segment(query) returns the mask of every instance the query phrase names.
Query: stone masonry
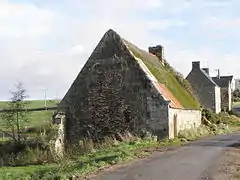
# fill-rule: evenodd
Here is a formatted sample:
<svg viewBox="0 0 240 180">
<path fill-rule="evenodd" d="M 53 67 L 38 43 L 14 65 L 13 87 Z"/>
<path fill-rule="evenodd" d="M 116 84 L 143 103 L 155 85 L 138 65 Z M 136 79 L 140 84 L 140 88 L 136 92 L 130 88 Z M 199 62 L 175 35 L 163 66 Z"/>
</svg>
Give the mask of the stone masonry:
<svg viewBox="0 0 240 180">
<path fill-rule="evenodd" d="M 61 102 L 59 106 L 59 110 L 64 110 L 66 117 L 66 143 L 73 143 L 85 138 L 89 138 L 95 141 L 103 140 L 104 136 L 114 136 L 117 134 L 124 134 L 128 132 L 135 135 L 140 135 L 146 131 L 158 137 L 158 139 L 165 137 L 169 137 L 169 101 L 164 98 L 153 82 L 154 77 L 149 70 L 143 68 L 143 62 L 135 57 L 128 48 L 127 41 L 123 40 L 115 31 L 109 30 L 103 37 L 76 78 Z"/>
<path fill-rule="evenodd" d="M 156 55 L 159 59 L 159 60 L 162 64 L 162 65 L 166 64 L 164 62 L 164 50 L 163 46 L 159 45 L 153 47 L 149 47 L 149 53 Z"/>
<path fill-rule="evenodd" d="M 212 110 L 216 113 L 222 112 L 221 111 L 221 97 L 220 88 L 212 79 L 209 75 L 209 70 L 207 69 L 201 69 L 200 66 L 200 62 L 192 62 L 192 69 L 191 71 L 186 78 L 191 84 L 198 97 L 201 104 L 204 108 L 208 108 Z"/>
<path fill-rule="evenodd" d="M 163 137 L 168 135 L 168 130 L 167 115 L 168 103 L 162 98 L 140 66 L 131 54 L 118 34 L 110 29 L 104 36 L 99 43 L 75 80 L 59 106 L 66 109 L 66 117 L 67 119 L 66 126 L 67 131 L 66 136 L 69 141 L 78 140 L 84 138 L 90 138 L 96 141 L 100 140 L 105 136 L 113 136 L 117 133 L 123 133 L 128 131 L 134 134 L 139 134 L 144 128 L 159 137 Z"/>
</svg>

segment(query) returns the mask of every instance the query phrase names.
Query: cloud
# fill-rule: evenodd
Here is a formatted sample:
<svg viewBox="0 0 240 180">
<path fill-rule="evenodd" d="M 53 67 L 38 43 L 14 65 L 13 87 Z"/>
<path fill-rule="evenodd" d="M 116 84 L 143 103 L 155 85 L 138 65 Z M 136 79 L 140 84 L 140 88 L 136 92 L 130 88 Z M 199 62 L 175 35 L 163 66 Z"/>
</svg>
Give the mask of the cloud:
<svg viewBox="0 0 240 180">
<path fill-rule="evenodd" d="M 109 1 L 106 0 L 102 1 L 90 1 L 82 5 L 81 9 L 89 10 L 90 13 L 84 14 L 78 13 L 73 17 L 71 13 L 65 14 L 62 10 L 45 8 L 30 4 L 11 4 L 6 2 L 0 9 L 0 41 L 0 47 L 1 49 L 0 58 L 5 60 L 7 65 L 0 67 L 0 77 L 7 77 L 6 80 L 0 82 L 1 87 L 6 87 L 0 90 L 0 99 L 7 99 L 9 88 L 18 81 L 24 82 L 29 92 L 30 98 L 38 98 L 41 93 L 41 88 L 48 88 L 48 95 L 53 97 L 57 90 L 59 95 L 63 96 L 97 44 L 102 36 L 109 28 L 113 28 L 123 37 L 137 44 L 141 47 L 146 49 L 151 43 L 162 43 L 167 44 L 168 42 L 159 36 L 158 38 L 151 36 L 150 31 L 156 29 L 166 29 L 169 27 L 177 25 L 173 20 L 154 21 L 144 20 L 139 20 L 137 17 L 138 10 L 152 9 L 162 6 L 161 1 L 154 1 L 147 4 L 139 1 L 118 1 L 109 8 Z M 65 8 L 80 6 L 79 1 L 74 2 L 77 4 L 72 4 Z M 109 9 L 108 13 L 105 9 Z"/>
<path fill-rule="evenodd" d="M 220 28 L 230 29 L 231 28 L 239 28 L 240 26 L 240 18 L 231 18 L 229 19 L 225 18 L 211 17 L 207 19 L 205 19 L 202 21 L 202 25 L 206 27 L 210 27 L 215 29 Z"/>
<path fill-rule="evenodd" d="M 209 59 L 209 66 L 218 66 L 225 69 L 224 73 L 231 72 L 235 65 L 229 65 L 228 68 L 224 68 L 225 62 L 231 59 L 234 63 L 240 56 L 231 52 L 226 53 L 220 50 L 216 50 L 213 44 L 206 44 L 202 47 L 196 47 L 187 43 L 194 43 L 198 39 L 202 41 L 208 38 L 210 42 L 212 37 L 206 37 L 206 34 L 215 35 L 216 26 L 221 29 L 229 24 L 224 24 L 222 17 L 217 16 L 213 19 L 209 18 L 202 20 L 196 12 L 200 11 L 204 13 L 193 1 L 179 0 L 151 0 L 147 2 L 142 0 L 118 0 L 114 1 L 106 0 L 101 1 L 95 0 L 84 1 L 78 0 L 46 1 L 48 0 L 39 1 L 37 5 L 30 2 L 25 4 L 4 2 L 0 0 L 0 43 L 0 61 L 4 62 L 0 67 L 0 77 L 3 77 L 0 83 L 0 99 L 7 99 L 9 89 L 18 81 L 23 81 L 27 88 L 31 98 L 44 98 L 41 88 L 48 88 L 48 97 L 55 97 L 56 91 L 61 98 L 68 89 L 104 33 L 110 28 L 114 29 L 124 38 L 132 42 L 141 48 L 147 50 L 148 46 L 160 44 L 164 46 L 166 57 L 170 64 L 185 75 L 191 70 L 191 61 Z M 195 36 L 189 36 L 188 29 L 194 29 Z M 233 22 L 237 28 L 238 21 Z M 192 27 L 197 24 L 197 29 Z M 218 25 L 221 21 L 222 26 Z"/>
<path fill-rule="evenodd" d="M 55 17 L 54 18 L 54 13 L 50 11 L 45 9 L 41 9 L 33 5 L 25 4 L 21 5 L 17 4 L 11 4 L 4 2 L 6 3 L 1 4 L 0 9 L 0 36 L 20 37 L 27 36 L 41 36 L 51 32 L 51 24 L 53 21 Z"/>
<path fill-rule="evenodd" d="M 204 1 L 202 5 L 206 7 L 214 8 L 219 7 L 224 7 L 232 5 L 234 1 L 232 0 L 206 0 L 208 1 Z"/>
<path fill-rule="evenodd" d="M 84 47 L 81 45 L 75 45 L 77 46 L 73 46 L 70 50 L 69 49 L 70 53 L 75 54 L 80 54 L 84 51 Z"/>
</svg>

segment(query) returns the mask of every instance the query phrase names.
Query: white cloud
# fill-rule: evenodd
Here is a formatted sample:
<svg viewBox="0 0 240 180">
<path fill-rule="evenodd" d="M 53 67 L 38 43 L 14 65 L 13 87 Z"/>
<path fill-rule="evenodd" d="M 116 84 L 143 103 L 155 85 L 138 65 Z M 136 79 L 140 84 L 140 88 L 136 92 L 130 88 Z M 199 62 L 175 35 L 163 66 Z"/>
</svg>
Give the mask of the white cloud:
<svg viewBox="0 0 240 180">
<path fill-rule="evenodd" d="M 81 45 L 75 45 L 77 46 L 73 46 L 69 51 L 70 53 L 75 54 L 80 54 L 84 52 L 84 47 Z"/>
<path fill-rule="evenodd" d="M 225 7 L 233 4 L 233 0 L 206 0 L 208 1 L 204 1 L 202 5 L 206 7 L 214 8 L 215 7 Z"/>
<path fill-rule="evenodd" d="M 146 50 L 148 46 L 159 44 L 165 46 L 165 53 L 168 60 L 176 69 L 186 74 L 191 69 L 191 61 L 195 60 L 214 59 L 219 59 L 221 66 L 229 57 L 235 62 L 239 56 L 232 54 L 223 57 L 221 52 L 212 51 L 210 46 L 206 49 L 195 50 L 185 46 L 184 42 L 181 43 L 174 39 L 165 39 L 160 32 L 171 27 L 180 27 L 192 25 L 179 16 L 171 18 L 172 12 L 178 13 L 193 6 L 193 2 L 182 0 L 165 1 L 161 0 L 152 0 L 147 2 L 142 0 L 118 0 L 114 1 L 105 0 L 101 1 L 97 0 L 91 0 L 83 2 L 76 0 L 67 0 L 65 6 L 61 7 L 62 10 L 42 8 L 29 4 L 11 4 L 0 0 L 0 32 L 0 62 L 3 58 L 4 63 L 0 67 L 0 78 L 1 76 L 0 87 L 5 87 L 0 89 L 0 99 L 7 98 L 8 89 L 16 82 L 21 80 L 25 83 L 32 98 L 38 98 L 42 95 L 41 88 L 48 88 L 48 95 L 54 97 L 57 90 L 59 96 L 63 96 L 97 44 L 105 32 L 111 28 L 117 31 L 121 36 L 137 45 L 137 46 Z M 152 11 L 162 13 L 168 18 L 162 19 L 146 14 Z M 213 21 L 204 23 L 204 29 L 211 27 Z M 72 11 L 73 7 L 75 8 L 74 16 L 68 11 Z M 152 30 L 159 32 L 158 34 L 153 34 Z M 179 32 L 171 32 L 175 35 Z M 178 36 L 185 36 L 183 33 Z M 234 68 L 230 64 L 229 68 Z M 79 7 L 79 11 L 75 10 Z M 138 18 L 140 16 L 145 18 Z"/>
<path fill-rule="evenodd" d="M 201 68 L 207 67 L 210 68 L 210 75 L 212 76 L 216 76 L 216 69 L 220 69 L 220 74 L 223 75 L 234 75 L 238 74 L 238 70 L 240 69 L 240 64 L 238 63 L 237 63 L 240 56 L 240 54 L 226 53 L 227 54 L 223 53 L 217 50 L 213 50 L 211 47 L 207 46 L 206 47 L 199 49 L 195 50 L 187 48 L 180 49 L 178 50 L 174 53 L 169 54 L 168 56 L 170 63 L 174 68 L 183 73 L 184 76 L 187 76 L 190 71 L 191 71 L 192 61 L 200 61 Z"/>
<path fill-rule="evenodd" d="M 202 25 L 206 27 L 210 27 L 215 29 L 220 28 L 228 28 L 226 29 L 235 28 L 239 28 L 240 26 L 240 18 L 231 18 L 231 19 L 215 17 L 210 17 L 206 19 L 205 18 L 202 22 Z"/>
<path fill-rule="evenodd" d="M 28 36 L 38 36 L 44 35 L 51 32 L 51 24 L 53 21 L 55 17 L 54 13 L 50 11 L 45 9 L 41 9 L 33 5 L 24 4 L 24 5 L 15 4 L 11 4 L 5 2 L 5 3 L 1 4 L 0 9 L 0 35 L 3 36 L 19 37 Z"/>
</svg>

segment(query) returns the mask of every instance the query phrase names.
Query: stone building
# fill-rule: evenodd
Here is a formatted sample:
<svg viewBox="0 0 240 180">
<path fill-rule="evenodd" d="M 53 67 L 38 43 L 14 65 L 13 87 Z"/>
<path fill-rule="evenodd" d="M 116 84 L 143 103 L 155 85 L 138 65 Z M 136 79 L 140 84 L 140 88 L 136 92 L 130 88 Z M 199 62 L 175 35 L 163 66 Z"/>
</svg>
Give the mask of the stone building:
<svg viewBox="0 0 240 180">
<path fill-rule="evenodd" d="M 197 95 L 201 104 L 204 108 L 208 108 L 213 110 L 216 114 L 217 113 L 221 112 L 221 97 L 220 88 L 213 80 L 209 75 L 209 69 L 207 68 L 200 68 L 200 62 L 198 61 L 196 62 L 192 62 L 192 69 L 191 71 L 186 78 L 191 84 Z"/>
<path fill-rule="evenodd" d="M 230 111 L 232 107 L 231 108 L 232 102 L 232 94 L 233 88 L 232 84 L 233 80 L 233 76 L 220 76 L 219 73 L 217 77 L 212 77 L 212 78 L 217 85 L 221 88 L 221 106 L 222 110 L 227 111 L 225 110 Z"/>
<path fill-rule="evenodd" d="M 238 78 L 236 79 L 235 80 L 235 89 L 240 89 L 240 79 Z"/>
<path fill-rule="evenodd" d="M 140 135 L 146 132 L 156 135 L 159 139 L 165 137 L 173 138 L 179 131 L 187 128 L 196 127 L 201 124 L 201 111 L 196 109 L 184 109 L 180 102 L 166 86 L 167 84 L 161 83 L 159 80 L 165 81 L 165 79 L 158 78 L 150 72 L 150 68 L 154 69 L 155 74 L 159 69 L 167 72 L 162 64 L 162 59 L 145 51 L 141 50 L 134 45 L 120 37 L 116 32 L 110 29 L 105 34 L 74 81 L 70 88 L 62 100 L 59 106 L 59 111 L 64 111 L 66 118 L 66 140 L 71 143 L 86 138 L 90 138 L 96 141 L 103 139 L 106 136 L 114 136 L 118 133 L 122 134 L 129 132 L 136 135 Z M 192 97 L 184 90 L 184 96 Z M 176 82 L 176 86 L 180 87 L 181 85 Z M 169 75 L 172 79 L 175 76 Z M 161 75 L 168 75 L 167 73 Z"/>
</svg>

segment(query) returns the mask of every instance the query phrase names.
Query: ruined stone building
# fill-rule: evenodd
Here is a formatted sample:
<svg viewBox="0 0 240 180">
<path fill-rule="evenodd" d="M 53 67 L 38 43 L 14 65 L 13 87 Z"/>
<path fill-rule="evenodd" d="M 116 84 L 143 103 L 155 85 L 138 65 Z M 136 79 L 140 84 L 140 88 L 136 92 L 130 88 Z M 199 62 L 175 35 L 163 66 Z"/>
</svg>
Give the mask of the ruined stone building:
<svg viewBox="0 0 240 180">
<path fill-rule="evenodd" d="M 141 50 L 134 45 L 120 37 L 114 30 L 108 30 L 98 44 L 59 105 L 59 110 L 64 111 L 66 115 L 66 138 L 68 142 L 72 142 L 77 141 L 83 138 L 90 138 L 96 141 L 100 140 L 106 136 L 113 136 L 117 133 L 129 132 L 136 135 L 140 135 L 144 132 L 149 132 L 159 138 L 166 137 L 173 138 L 179 131 L 187 128 L 196 127 L 201 124 L 201 111 L 197 109 L 198 105 L 197 100 L 192 97 L 177 80 L 174 75 L 169 72 L 164 65 L 163 52 L 161 46 L 157 46 L 151 49 L 151 53 Z"/>
<path fill-rule="evenodd" d="M 212 110 L 216 113 L 222 112 L 221 111 L 221 97 L 220 88 L 217 84 L 209 75 L 209 69 L 207 68 L 200 68 L 200 62 L 198 61 L 196 62 L 192 62 L 192 68 L 191 72 L 187 75 L 186 79 L 190 82 L 198 97 L 201 105 L 205 108 L 208 108 Z"/>
<path fill-rule="evenodd" d="M 240 89 L 240 79 L 238 78 L 236 79 L 235 80 L 235 89 Z"/>
<path fill-rule="evenodd" d="M 235 80 L 233 80 L 233 76 L 220 76 L 219 73 L 217 77 L 212 77 L 212 78 L 221 89 L 221 106 L 222 110 L 230 111 L 231 110 L 232 102 L 232 92 L 234 88 L 233 89 L 233 84 L 231 83 Z"/>
</svg>

